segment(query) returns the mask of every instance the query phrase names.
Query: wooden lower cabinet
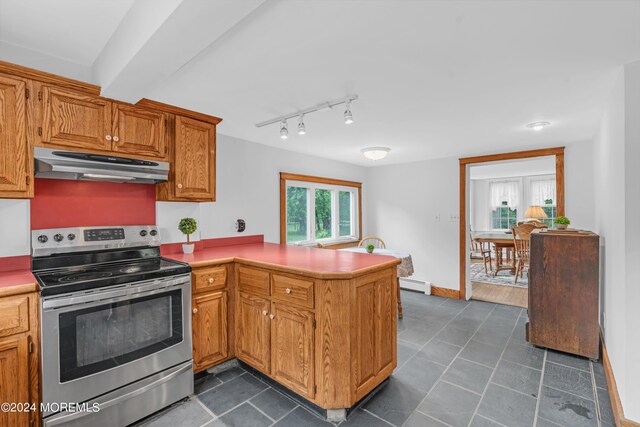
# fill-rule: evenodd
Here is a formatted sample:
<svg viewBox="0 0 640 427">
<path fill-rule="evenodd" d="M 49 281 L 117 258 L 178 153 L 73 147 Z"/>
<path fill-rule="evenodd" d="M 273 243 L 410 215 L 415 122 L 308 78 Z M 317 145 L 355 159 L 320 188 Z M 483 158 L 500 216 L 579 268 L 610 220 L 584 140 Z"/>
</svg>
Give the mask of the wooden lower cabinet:
<svg viewBox="0 0 640 427">
<path fill-rule="evenodd" d="M 227 314 L 228 300 L 227 291 L 218 291 L 199 295 L 193 298 L 192 310 L 193 314 L 192 318 L 194 371 L 199 372 L 227 358 L 228 356 L 228 337 Z"/>
<path fill-rule="evenodd" d="M 273 302 L 270 316 L 271 324 L 271 376 L 276 380 L 299 394 L 308 398 L 314 398 L 315 375 L 314 364 L 314 313 L 306 310 L 301 310 Z"/>
<path fill-rule="evenodd" d="M 268 375 L 270 371 L 271 322 L 269 317 L 271 304 L 269 300 L 261 297 L 245 293 L 239 293 L 236 323 L 237 325 L 237 338 L 236 349 L 237 357 L 241 360 L 252 366 L 256 369 Z"/>
<path fill-rule="evenodd" d="M 39 361 L 38 342 L 39 326 L 38 311 L 39 305 L 37 292 L 0 297 L 0 402 L 12 404 L 27 405 L 36 411 L 28 410 L 10 412 L 0 411 L 0 426 L 7 427 L 16 427 L 29 426 L 31 421 L 36 425 L 39 418 Z"/>
</svg>

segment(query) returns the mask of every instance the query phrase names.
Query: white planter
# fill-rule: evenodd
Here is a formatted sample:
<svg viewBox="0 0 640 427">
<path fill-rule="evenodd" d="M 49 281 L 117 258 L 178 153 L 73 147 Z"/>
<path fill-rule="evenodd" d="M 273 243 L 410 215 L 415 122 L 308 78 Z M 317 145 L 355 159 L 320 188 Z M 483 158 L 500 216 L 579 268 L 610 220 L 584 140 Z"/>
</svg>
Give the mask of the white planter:
<svg viewBox="0 0 640 427">
<path fill-rule="evenodd" d="M 559 230 L 566 230 L 568 226 L 567 224 L 556 224 L 556 228 Z"/>
<path fill-rule="evenodd" d="M 195 244 L 184 244 L 182 245 L 183 253 L 186 254 L 192 254 L 194 251 Z"/>
</svg>

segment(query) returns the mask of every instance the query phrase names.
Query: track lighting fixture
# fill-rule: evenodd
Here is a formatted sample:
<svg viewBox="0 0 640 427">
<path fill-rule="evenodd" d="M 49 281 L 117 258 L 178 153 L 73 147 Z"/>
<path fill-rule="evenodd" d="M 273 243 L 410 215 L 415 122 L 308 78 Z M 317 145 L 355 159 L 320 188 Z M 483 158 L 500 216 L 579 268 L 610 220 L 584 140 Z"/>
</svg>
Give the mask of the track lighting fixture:
<svg viewBox="0 0 640 427">
<path fill-rule="evenodd" d="M 351 102 L 357 100 L 358 96 L 354 94 L 341 99 L 317 104 L 315 106 L 300 110 L 292 114 L 286 115 L 256 124 L 255 127 L 262 127 L 276 123 L 280 123 L 280 138 L 284 140 L 288 139 L 288 131 L 287 120 L 298 117 L 298 135 L 306 135 L 306 127 L 304 121 L 304 116 L 307 114 L 318 111 L 319 112 L 330 111 L 336 106 L 343 104 L 346 104 L 346 109 L 344 113 L 344 124 L 350 124 L 354 122 L 352 113 L 350 108 Z"/>
<path fill-rule="evenodd" d="M 351 110 L 350 109 L 350 102 L 349 100 L 346 104 L 346 109 L 344 113 L 344 121 L 346 125 L 351 124 L 354 122 Z"/>
<path fill-rule="evenodd" d="M 298 129 L 298 134 L 301 135 L 305 135 L 306 133 L 306 128 L 303 120 L 304 120 L 303 114 L 299 116 Z"/>
</svg>

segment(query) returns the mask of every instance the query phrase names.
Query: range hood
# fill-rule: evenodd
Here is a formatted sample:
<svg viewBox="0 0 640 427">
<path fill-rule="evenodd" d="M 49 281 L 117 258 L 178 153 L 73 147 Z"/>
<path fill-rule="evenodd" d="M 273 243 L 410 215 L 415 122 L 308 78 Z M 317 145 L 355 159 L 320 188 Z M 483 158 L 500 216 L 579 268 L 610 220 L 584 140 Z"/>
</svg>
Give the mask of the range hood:
<svg viewBox="0 0 640 427">
<path fill-rule="evenodd" d="M 169 172 L 169 163 L 96 154 L 58 150 L 36 147 L 34 152 L 35 164 L 35 177 L 42 178 L 76 180 L 150 184 L 167 181 Z"/>
</svg>

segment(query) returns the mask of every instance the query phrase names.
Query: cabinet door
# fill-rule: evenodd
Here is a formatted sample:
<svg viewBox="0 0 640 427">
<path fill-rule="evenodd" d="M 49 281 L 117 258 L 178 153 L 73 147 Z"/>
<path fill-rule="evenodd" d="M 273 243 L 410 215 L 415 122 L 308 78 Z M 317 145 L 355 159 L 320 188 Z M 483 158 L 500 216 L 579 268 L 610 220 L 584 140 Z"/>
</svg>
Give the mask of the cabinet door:
<svg viewBox="0 0 640 427">
<path fill-rule="evenodd" d="M 387 274 L 368 276 L 357 280 L 354 289 L 354 305 L 352 311 L 352 343 L 351 350 L 353 359 L 353 381 L 355 385 L 357 400 L 373 389 L 378 382 L 380 375 L 390 374 L 395 366 L 396 362 L 396 334 L 395 309 L 396 305 L 395 278 Z"/>
<path fill-rule="evenodd" d="M 95 150 L 110 152 L 112 147 L 111 102 L 101 98 L 68 91 L 48 86 L 42 86 L 43 102 L 42 135 L 42 145 L 48 146 Z"/>
<path fill-rule="evenodd" d="M 136 155 L 143 157 L 152 157 L 163 159 L 166 157 L 166 149 L 165 114 L 121 104 L 113 104 L 114 127 L 113 134 L 113 151 L 118 152 Z"/>
<path fill-rule="evenodd" d="M 174 157 L 175 163 L 174 190 L 176 198 L 206 200 L 215 200 L 215 125 L 184 117 L 177 116 L 175 120 L 175 152 Z"/>
<path fill-rule="evenodd" d="M 195 367 L 195 371 L 198 372 L 212 366 L 217 362 L 225 359 L 228 355 L 227 307 L 228 300 L 226 290 L 203 295 L 193 299 L 193 314 L 192 318 L 193 334 L 193 354 Z"/>
<path fill-rule="evenodd" d="M 29 197 L 29 188 L 28 181 L 33 161 L 27 138 L 26 126 L 27 114 L 26 89 L 27 81 L 0 74 L 0 197 Z"/>
<path fill-rule="evenodd" d="M 237 333 L 236 350 L 238 359 L 242 360 L 265 374 L 269 374 L 270 370 L 270 325 L 269 315 L 270 305 L 268 300 L 250 294 L 240 293 L 238 300 L 238 307 L 236 319 L 237 325 Z"/>
<path fill-rule="evenodd" d="M 28 336 L 22 336 L 13 339 L 7 338 L 0 340 L 0 402 L 15 403 L 26 403 L 30 402 L 29 389 L 29 373 Z M 8 412 L 0 411 L 0 425 L 8 427 L 20 427 L 29 425 L 29 411 L 17 412 Z"/>
<path fill-rule="evenodd" d="M 273 378 L 298 393 L 309 398 L 314 398 L 314 342 L 314 314 L 308 311 L 300 310 L 273 302 L 272 306 L 271 355 L 271 374 Z"/>
</svg>

